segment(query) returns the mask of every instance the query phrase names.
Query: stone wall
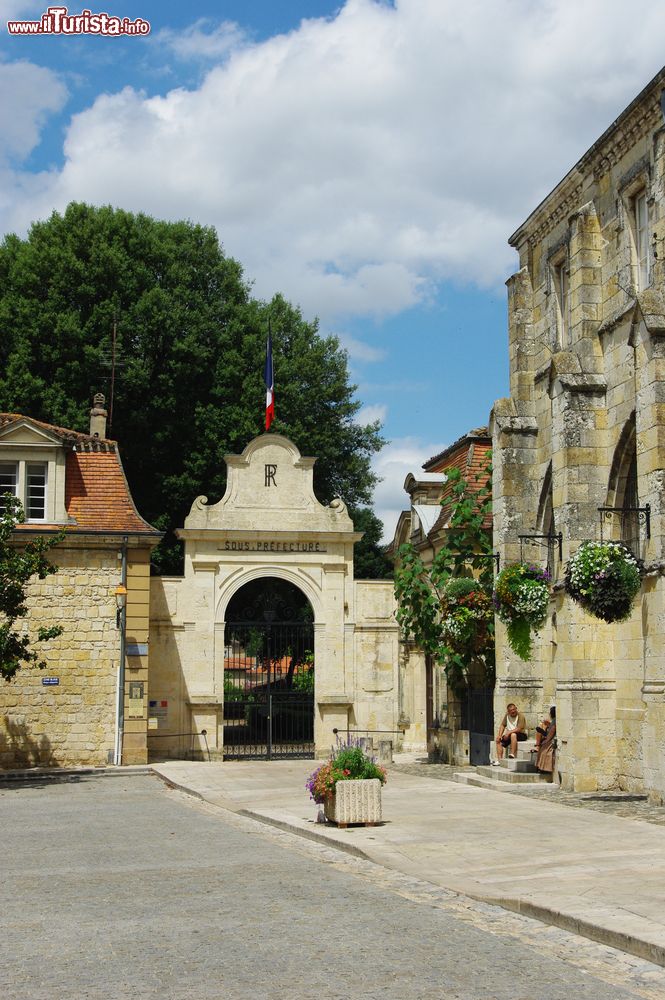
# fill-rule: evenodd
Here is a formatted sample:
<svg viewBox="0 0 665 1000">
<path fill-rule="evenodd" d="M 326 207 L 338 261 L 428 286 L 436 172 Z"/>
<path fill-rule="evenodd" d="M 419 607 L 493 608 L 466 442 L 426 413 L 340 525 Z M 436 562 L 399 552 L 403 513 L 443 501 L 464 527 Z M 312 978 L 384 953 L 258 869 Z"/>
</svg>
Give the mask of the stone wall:
<svg viewBox="0 0 665 1000">
<path fill-rule="evenodd" d="M 33 633 L 40 627 L 58 624 L 64 628 L 61 637 L 35 647 L 42 650 L 47 666 L 44 672 L 35 667 L 22 668 L 11 682 L 0 682 L 0 767 L 104 765 L 113 760 L 115 729 L 115 704 L 119 647 L 114 590 L 119 578 L 117 547 L 106 551 L 59 548 L 52 554 L 59 567 L 57 574 L 29 585 L 30 628 Z M 45 685 L 43 680 L 57 678 L 58 683 Z"/>
<path fill-rule="evenodd" d="M 510 239 L 520 254 L 520 268 L 508 283 L 511 398 L 497 402 L 493 412 L 495 545 L 504 563 L 524 557 L 545 564 L 547 549 L 520 549 L 518 533 L 563 532 L 563 560 L 552 546 L 556 581 L 548 619 L 528 664 L 517 659 L 507 646 L 504 627 L 497 623 L 497 717 L 508 701 L 516 701 L 532 726 L 550 703 L 556 703 L 559 746 L 557 767 L 563 786 L 577 790 L 620 789 L 649 792 L 657 801 L 665 796 L 664 717 L 664 551 L 663 484 L 665 480 L 665 304 L 663 296 L 665 225 L 665 141 L 659 102 L 663 72 L 580 161 Z M 563 593 L 563 566 L 583 540 L 601 538 L 600 507 L 625 504 L 619 467 L 633 455 L 636 462 L 639 506 L 651 505 L 651 537 L 647 540 L 644 525 L 634 543 L 648 567 L 642 590 L 629 621 L 608 626 L 584 613 Z M 646 192 L 649 216 L 649 275 L 647 288 L 639 283 L 633 203 L 638 192 Z M 618 517 L 603 521 L 603 538 L 621 537 Z M 569 289 L 567 304 L 561 295 L 561 268 L 565 269 Z"/>
</svg>

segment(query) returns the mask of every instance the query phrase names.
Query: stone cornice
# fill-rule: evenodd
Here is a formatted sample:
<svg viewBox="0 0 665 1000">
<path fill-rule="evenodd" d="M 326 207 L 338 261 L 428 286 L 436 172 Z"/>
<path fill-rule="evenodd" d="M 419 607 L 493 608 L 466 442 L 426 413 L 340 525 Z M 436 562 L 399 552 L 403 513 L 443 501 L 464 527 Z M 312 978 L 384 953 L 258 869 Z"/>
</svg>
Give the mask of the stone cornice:
<svg viewBox="0 0 665 1000">
<path fill-rule="evenodd" d="M 516 416 L 499 419 L 497 419 L 497 425 L 500 432 L 504 433 L 530 435 L 536 435 L 538 432 L 538 426 L 535 418 L 529 417 L 519 417 Z"/>
<path fill-rule="evenodd" d="M 584 393 L 589 394 L 604 394 L 607 389 L 607 381 L 603 376 L 591 374 L 562 374 L 558 376 L 558 380 L 563 388 L 568 392 L 580 394 Z"/>
<path fill-rule="evenodd" d="M 543 200 L 508 240 L 509 244 L 517 249 L 526 241 L 531 245 L 536 244 L 563 220 L 567 220 L 579 205 L 585 180 L 596 179 L 619 161 L 637 143 L 651 132 L 656 131 L 662 123 L 660 107 L 660 92 L 665 81 L 665 69 L 662 69 L 585 153 L 561 181 Z"/>
</svg>

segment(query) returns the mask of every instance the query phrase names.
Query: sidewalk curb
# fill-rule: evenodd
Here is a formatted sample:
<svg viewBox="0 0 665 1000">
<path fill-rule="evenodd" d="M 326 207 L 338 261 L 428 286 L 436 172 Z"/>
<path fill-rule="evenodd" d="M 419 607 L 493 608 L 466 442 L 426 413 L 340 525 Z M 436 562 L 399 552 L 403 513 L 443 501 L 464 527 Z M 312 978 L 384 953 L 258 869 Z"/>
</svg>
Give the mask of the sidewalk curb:
<svg viewBox="0 0 665 1000">
<path fill-rule="evenodd" d="M 635 937 L 631 935 L 605 928 L 586 920 L 579 918 L 527 901 L 502 897 L 484 896 L 470 892 L 466 894 L 479 901 L 498 906 L 516 913 L 533 918 L 590 939 L 602 944 L 644 959 L 654 964 L 665 967 L 665 949 L 661 946 Z"/>
<path fill-rule="evenodd" d="M 516 913 L 562 929 L 651 962 L 665 968 L 665 948 L 653 943 L 593 923 L 526 900 L 486 895 L 437 882 L 429 883 L 460 896 Z M 226 800 L 215 800 L 185 785 L 154 771 L 166 785 L 216 807 L 301 837 L 392 871 L 401 871 L 398 867 L 376 859 L 356 846 L 335 840 L 313 830 L 305 830 L 285 820 L 279 820 L 245 808 L 238 808 Z M 428 880 L 421 877 L 423 883 Z"/>
<path fill-rule="evenodd" d="M 358 847 L 335 840 L 313 830 L 306 830 L 291 824 L 287 821 L 273 818 L 242 808 L 238 813 L 259 822 L 315 842 L 374 864 L 381 864 L 372 859 L 368 854 Z"/>
</svg>

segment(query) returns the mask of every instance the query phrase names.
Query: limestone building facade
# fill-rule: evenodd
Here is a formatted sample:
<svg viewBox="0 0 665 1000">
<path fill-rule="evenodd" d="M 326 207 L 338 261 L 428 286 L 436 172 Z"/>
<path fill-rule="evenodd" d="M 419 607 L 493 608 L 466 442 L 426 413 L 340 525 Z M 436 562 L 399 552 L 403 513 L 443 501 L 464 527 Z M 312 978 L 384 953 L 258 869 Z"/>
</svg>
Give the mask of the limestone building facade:
<svg viewBox="0 0 665 1000">
<path fill-rule="evenodd" d="M 62 625 L 63 633 L 40 648 L 48 670 L 26 665 L 9 681 L 0 680 L 0 767 L 96 765 L 147 762 L 149 553 L 161 536 L 135 510 L 115 442 L 106 438 L 106 414 L 103 397 L 98 396 L 91 414 L 90 434 L 82 434 L 16 414 L 0 413 L 0 494 L 11 493 L 21 499 L 27 520 L 15 529 L 16 546 L 37 534 L 49 536 L 65 528 L 65 539 L 51 551 L 50 560 L 58 566 L 57 574 L 28 584 L 29 629 L 34 634 L 41 625 Z"/>
<path fill-rule="evenodd" d="M 665 799 L 665 510 L 665 133 L 661 103 L 665 74 L 663 69 L 582 157 L 509 239 L 519 255 L 519 269 L 508 281 L 510 396 L 497 402 L 492 412 L 495 546 L 504 563 L 522 558 L 550 563 L 555 583 L 549 618 L 537 642 L 533 660 L 525 665 L 508 649 L 503 628 L 497 621 L 497 718 L 510 700 L 518 703 L 533 724 L 550 704 L 556 704 L 559 743 L 557 768 L 562 785 L 575 790 L 620 789 L 649 793 L 657 802 Z M 620 537 L 645 561 L 646 573 L 630 621 L 609 625 L 588 616 L 564 594 L 563 564 L 583 540 L 599 540 Z M 521 539 L 528 534 L 552 536 L 550 541 Z M 598 508 L 612 508 L 607 517 Z"/>
</svg>

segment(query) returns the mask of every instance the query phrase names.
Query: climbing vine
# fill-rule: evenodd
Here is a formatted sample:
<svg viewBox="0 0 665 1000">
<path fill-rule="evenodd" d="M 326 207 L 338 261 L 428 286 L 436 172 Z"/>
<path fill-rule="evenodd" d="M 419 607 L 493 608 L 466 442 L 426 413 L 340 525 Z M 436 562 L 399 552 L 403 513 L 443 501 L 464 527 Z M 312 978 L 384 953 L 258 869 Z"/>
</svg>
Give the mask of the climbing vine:
<svg viewBox="0 0 665 1000">
<path fill-rule="evenodd" d="M 483 484 L 474 489 L 457 468 L 447 471 L 447 479 L 452 488 L 452 498 L 446 497 L 445 504 L 451 508 L 444 542 L 430 565 L 425 565 L 413 545 L 409 543 L 400 546 L 395 576 L 395 592 L 398 604 L 397 617 L 405 635 L 443 666 L 451 686 L 459 690 L 465 685 L 472 664 L 482 666 L 488 683 L 494 680 L 494 620 L 492 603 L 493 569 L 491 532 L 483 525 L 491 509 L 491 464 L 478 473 L 475 482 Z"/>
</svg>

